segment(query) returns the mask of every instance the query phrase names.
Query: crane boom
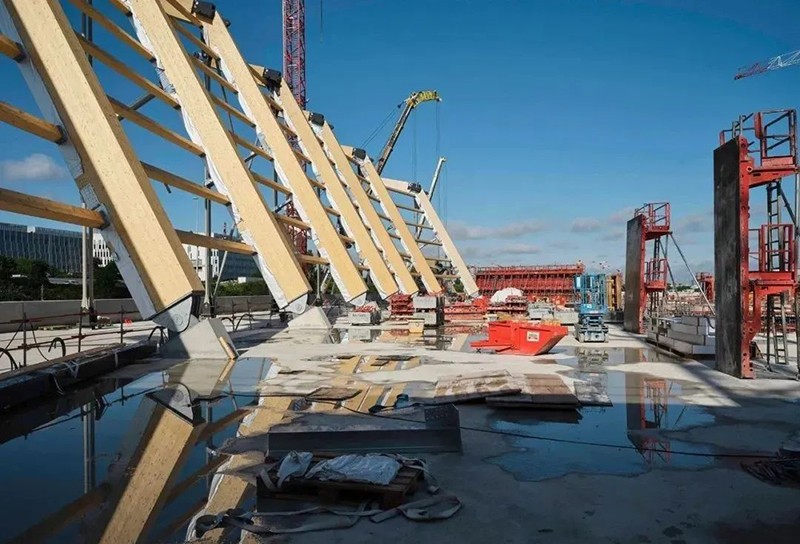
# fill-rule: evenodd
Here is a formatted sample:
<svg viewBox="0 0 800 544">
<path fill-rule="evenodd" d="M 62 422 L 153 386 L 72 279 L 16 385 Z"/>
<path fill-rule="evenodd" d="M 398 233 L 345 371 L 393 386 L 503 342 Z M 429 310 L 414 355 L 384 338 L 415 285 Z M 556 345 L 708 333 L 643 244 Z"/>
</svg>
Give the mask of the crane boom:
<svg viewBox="0 0 800 544">
<path fill-rule="evenodd" d="M 737 80 L 774 70 L 800 64 L 800 49 L 792 52 L 784 54 L 762 61 L 741 69 L 734 77 L 734 80 Z"/>
<path fill-rule="evenodd" d="M 396 143 L 402 131 L 411 112 L 415 107 L 424 102 L 433 101 L 439 102 L 441 99 L 437 91 L 433 90 L 424 90 L 411 93 L 398 107 L 403 107 L 403 110 L 388 140 L 384 146 L 375 165 L 376 169 L 379 174 L 383 171 L 385 165 L 393 151 Z"/>
</svg>

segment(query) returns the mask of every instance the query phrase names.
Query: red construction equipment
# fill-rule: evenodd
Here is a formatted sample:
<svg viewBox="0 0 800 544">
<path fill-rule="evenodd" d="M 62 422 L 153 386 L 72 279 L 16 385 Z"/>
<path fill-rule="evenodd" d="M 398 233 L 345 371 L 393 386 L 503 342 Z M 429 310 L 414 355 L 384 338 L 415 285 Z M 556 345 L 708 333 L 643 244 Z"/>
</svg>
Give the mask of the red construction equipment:
<svg viewBox="0 0 800 544">
<path fill-rule="evenodd" d="M 489 349 L 498 353 L 526 355 L 540 355 L 548 352 L 563 338 L 569 333 L 568 328 L 560 325 L 550 325 L 530 322 L 516 321 L 495 321 L 488 324 L 488 339 L 472 342 L 471 347 L 478 349 Z"/>
<path fill-rule="evenodd" d="M 491 297 L 494 293 L 503 288 L 512 287 L 520 290 L 528 301 L 546 300 L 560 305 L 575 299 L 574 276 L 584 273 L 585 267 L 581 262 L 573 265 L 569 264 L 544 265 L 538 266 L 498 266 L 478 268 L 475 271 L 475 278 L 481 294 L 486 297 Z"/>
<path fill-rule="evenodd" d="M 400 318 L 413 316 L 414 311 L 412 295 L 398 294 L 393 295 L 388 298 L 389 304 L 389 312 L 391 318 Z"/>
<path fill-rule="evenodd" d="M 696 279 L 702 291 L 705 295 L 709 302 L 713 303 L 715 294 L 715 286 L 714 277 L 712 274 L 704 272 L 700 272 L 696 274 Z"/>
<path fill-rule="evenodd" d="M 666 291 L 669 266 L 666 256 L 666 242 L 671 233 L 670 226 L 670 203 L 648 203 L 634 212 L 633 219 L 628 222 L 628 251 L 626 258 L 625 330 L 639 334 L 644 332 L 644 322 L 645 310 L 649 308 L 651 317 L 656 314 L 663 295 Z M 651 242 L 651 256 L 648 260 L 648 242 Z"/>
<path fill-rule="evenodd" d="M 755 113 L 740 117 L 731 128 L 720 133 L 720 146 L 715 152 L 715 223 L 728 227 L 715 232 L 715 265 L 719 287 L 717 301 L 717 365 L 720 370 L 744 378 L 755 378 L 755 372 L 751 359 L 754 338 L 762 328 L 763 311 L 766 306 L 767 365 L 773 348 L 776 362 L 787 363 L 786 321 L 785 308 L 797 285 L 796 251 L 794 225 L 782 222 L 782 211 L 787 212 L 791 220 L 795 215 L 781 185 L 782 178 L 795 175 L 798 171 L 796 136 L 796 112 L 792 110 L 775 110 Z M 766 185 L 767 197 L 767 223 L 750 228 L 750 190 Z M 752 141 L 745 137 L 746 132 L 754 136 Z M 756 247 L 751 249 L 751 241 L 756 241 Z"/>
<path fill-rule="evenodd" d="M 473 300 L 452 302 L 446 305 L 444 309 L 445 320 L 450 321 L 467 320 L 482 319 L 487 312 L 488 304 L 488 299 L 484 297 L 478 297 Z"/>
</svg>

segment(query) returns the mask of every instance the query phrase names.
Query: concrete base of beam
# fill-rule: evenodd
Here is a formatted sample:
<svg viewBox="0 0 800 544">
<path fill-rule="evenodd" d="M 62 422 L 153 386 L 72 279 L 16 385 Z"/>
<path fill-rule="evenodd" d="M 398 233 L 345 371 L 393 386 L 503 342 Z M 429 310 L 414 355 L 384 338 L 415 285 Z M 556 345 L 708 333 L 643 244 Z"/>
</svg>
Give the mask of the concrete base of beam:
<svg viewBox="0 0 800 544">
<path fill-rule="evenodd" d="M 301 329 L 331 329 L 331 324 L 328 318 L 322 308 L 318 306 L 312 306 L 305 312 L 297 316 L 289 322 L 288 327 L 290 330 Z"/>
<path fill-rule="evenodd" d="M 238 355 L 233 344 L 222 322 L 216 318 L 209 318 L 199 322 L 180 334 L 173 337 L 160 349 L 160 353 L 164 358 L 193 359 L 235 359 Z"/>
</svg>

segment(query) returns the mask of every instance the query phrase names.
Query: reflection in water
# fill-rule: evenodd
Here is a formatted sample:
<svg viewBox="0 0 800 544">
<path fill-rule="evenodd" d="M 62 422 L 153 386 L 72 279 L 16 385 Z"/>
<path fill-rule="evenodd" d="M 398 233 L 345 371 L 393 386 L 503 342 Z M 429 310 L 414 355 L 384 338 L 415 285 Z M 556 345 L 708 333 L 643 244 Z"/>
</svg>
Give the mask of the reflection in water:
<svg viewBox="0 0 800 544">
<path fill-rule="evenodd" d="M 16 489 L 15 496 L 0 512 L 4 535 L 17 535 L 12 542 L 136 542 L 183 538 L 188 520 L 207 504 L 212 474 L 228 459 L 212 453 L 223 441 L 235 435 L 239 423 L 254 412 L 255 397 L 247 394 L 272 371 L 270 360 L 244 358 L 237 361 L 192 361 L 134 380 L 102 380 L 86 390 L 74 393 L 82 405 L 53 413 L 60 417 L 44 425 L 24 414 L 8 417 L 0 427 L 17 429 L 18 437 L 4 436 L 7 441 L 0 450 L 1 476 L 7 489 Z M 33 427 L 24 428 L 24 421 L 37 422 Z"/>
<path fill-rule="evenodd" d="M 652 355 L 651 350 L 611 350 L 577 348 L 575 360 L 561 362 L 576 367 L 571 376 L 591 383 L 610 396 L 613 403 L 611 407 L 583 407 L 577 425 L 575 421 L 553 421 L 550 414 L 539 412 L 498 410 L 493 413 L 491 427 L 497 430 L 554 439 L 550 441 L 533 438 L 507 437 L 508 444 L 519 449 L 488 460 L 522 480 L 539 480 L 562 476 L 569 473 L 636 474 L 661 466 L 680 468 L 701 468 L 714 462 L 713 458 L 670 454 L 674 450 L 704 453 L 712 453 L 711 447 L 666 438 L 661 431 L 684 430 L 693 427 L 713 424 L 714 418 L 704 408 L 685 404 L 680 399 L 682 385 L 678 382 L 656 378 L 636 373 L 607 370 L 605 365 L 626 362 L 641 362 Z M 620 445 L 616 448 L 591 446 L 585 443 L 596 443 Z M 577 441 L 581 444 L 561 442 L 556 440 Z"/>
</svg>

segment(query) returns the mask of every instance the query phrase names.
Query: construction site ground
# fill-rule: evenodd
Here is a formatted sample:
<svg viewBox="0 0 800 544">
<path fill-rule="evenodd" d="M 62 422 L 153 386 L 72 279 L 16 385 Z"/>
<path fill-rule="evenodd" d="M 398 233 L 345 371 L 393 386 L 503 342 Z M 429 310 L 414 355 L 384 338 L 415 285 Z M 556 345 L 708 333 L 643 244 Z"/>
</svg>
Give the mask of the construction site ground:
<svg viewBox="0 0 800 544">
<path fill-rule="evenodd" d="M 285 328 L 257 330 L 233 335 L 243 354 L 236 364 L 247 370 L 254 361 L 268 361 L 272 368 L 265 382 L 248 378 L 244 371 L 227 387 L 269 395 L 295 392 L 299 397 L 321 386 L 357 387 L 363 391 L 353 409 L 365 412 L 376 399 L 390 399 L 400 392 L 422 397 L 430 395 L 437 378 L 459 374 L 507 371 L 513 374 L 558 374 L 569 386 L 582 372 L 605 373 L 612 406 L 562 410 L 494 409 L 480 402 L 459 405 L 464 453 L 422 454 L 442 489 L 459 497 L 464 508 L 445 522 L 416 523 L 400 517 L 378 524 L 363 520 L 351 528 L 270 538 L 247 535 L 243 541 L 315 543 L 430 542 L 671 542 L 795 542 L 799 523 L 798 489 L 766 484 L 740 468 L 749 455 L 771 455 L 793 438 L 797 441 L 800 386 L 795 380 L 739 380 L 713 370 L 713 362 L 676 359 L 612 324 L 607 344 L 579 344 L 569 335 L 550 354 L 536 357 L 481 353 L 469 349 L 469 341 L 481 336 L 481 326 L 464 326 L 435 335 L 412 335 L 402 323 L 380 326 L 311 331 Z M 7 486 L 22 490 L 0 515 L 7 536 L 23 533 L 83 496 L 80 460 L 82 420 L 77 419 L 0 444 L 0 473 Z M 220 468 L 226 481 L 200 479 L 187 493 L 196 495 L 210 515 L 238 506 L 253 508 L 252 485 L 247 499 L 226 501 L 227 494 L 240 476 L 252 483 L 253 467 L 263 459 L 269 425 L 255 426 L 251 417 L 213 441 L 213 447 L 233 453 Z M 111 504 L 115 487 L 124 484 L 111 478 L 123 435 L 136 424 L 138 400 L 134 397 L 122 405 L 114 404 L 98 423 L 117 427 L 99 441 L 97 484 L 108 482 L 112 490 L 99 507 L 114 511 L 123 503 Z M 141 541 L 179 542 L 186 538 L 187 521 L 175 524 L 174 513 L 192 502 L 185 497 L 163 502 Z M 104 379 L 124 379 L 129 394 L 167 381 L 177 367 L 197 362 L 159 363 L 129 366 Z M 102 514 L 53 527 L 57 535 L 96 534 Z M 286 397 L 262 397 L 252 411 L 289 409 Z M 41 472 L 56 453 L 69 463 L 60 463 L 58 478 Z M 205 463 L 203 456 L 192 455 L 180 474 L 191 473 Z M 219 541 L 224 537 L 218 530 L 202 537 L 205 542 Z M 312 408 L 322 412 L 337 409 L 321 402 Z M 154 493 L 160 488 L 158 481 L 149 483 Z M 234 542 L 239 536 L 225 533 Z"/>
</svg>

